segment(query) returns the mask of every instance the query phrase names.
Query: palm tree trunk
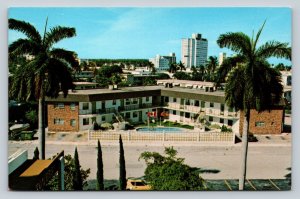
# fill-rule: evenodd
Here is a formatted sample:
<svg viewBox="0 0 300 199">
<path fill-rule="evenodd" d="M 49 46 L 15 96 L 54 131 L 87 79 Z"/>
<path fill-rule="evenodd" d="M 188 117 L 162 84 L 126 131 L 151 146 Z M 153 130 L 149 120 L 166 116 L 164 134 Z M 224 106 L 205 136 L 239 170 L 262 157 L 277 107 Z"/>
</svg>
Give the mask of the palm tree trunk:
<svg viewBox="0 0 300 199">
<path fill-rule="evenodd" d="M 245 181 L 246 177 L 247 161 L 248 143 L 248 137 L 249 119 L 249 111 L 245 111 L 244 114 L 243 131 L 242 138 L 242 142 L 241 159 L 241 166 L 239 182 L 239 190 L 244 190 Z"/>
<path fill-rule="evenodd" d="M 38 127 L 39 138 L 40 152 L 40 159 L 43 160 L 45 159 L 45 124 L 44 119 L 45 121 L 44 112 L 44 97 L 40 97 L 39 99 L 38 110 L 38 122 L 39 120 Z"/>
</svg>

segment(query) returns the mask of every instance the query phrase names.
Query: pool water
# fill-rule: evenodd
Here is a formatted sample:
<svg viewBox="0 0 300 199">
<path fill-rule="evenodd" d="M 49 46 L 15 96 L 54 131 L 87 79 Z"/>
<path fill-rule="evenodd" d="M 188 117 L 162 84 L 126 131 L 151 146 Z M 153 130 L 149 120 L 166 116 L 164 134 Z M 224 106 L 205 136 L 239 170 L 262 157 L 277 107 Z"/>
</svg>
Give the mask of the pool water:
<svg viewBox="0 0 300 199">
<path fill-rule="evenodd" d="M 180 132 L 184 131 L 180 128 L 174 127 L 140 127 L 142 128 L 137 128 L 136 131 L 145 132 L 150 132 L 148 131 L 157 132 Z"/>
</svg>

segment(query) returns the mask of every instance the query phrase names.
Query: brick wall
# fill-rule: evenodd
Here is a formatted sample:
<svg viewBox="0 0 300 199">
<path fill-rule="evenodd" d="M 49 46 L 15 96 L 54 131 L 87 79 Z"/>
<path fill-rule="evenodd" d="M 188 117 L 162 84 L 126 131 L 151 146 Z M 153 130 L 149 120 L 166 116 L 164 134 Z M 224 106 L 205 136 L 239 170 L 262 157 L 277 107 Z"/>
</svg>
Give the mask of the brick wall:
<svg viewBox="0 0 300 199">
<path fill-rule="evenodd" d="M 269 111 L 264 111 L 259 113 L 255 110 L 253 108 L 250 112 L 249 132 L 253 133 L 254 134 L 281 134 L 282 132 L 283 119 L 284 115 L 283 108 L 279 108 Z M 243 122 L 243 118 L 244 114 L 241 110 L 240 119 L 240 123 L 239 130 L 240 134 L 242 134 Z M 265 123 L 261 126 L 257 126 L 259 121 Z"/>
<path fill-rule="evenodd" d="M 51 131 L 78 131 L 79 129 L 79 115 L 78 117 L 79 108 L 78 103 L 75 103 L 75 110 L 71 110 L 70 105 L 72 103 L 64 103 L 64 108 L 60 108 L 53 106 L 56 104 L 54 103 L 49 103 L 47 104 L 48 112 L 48 130 Z M 54 121 L 56 119 L 63 119 L 65 123 L 61 124 L 55 124 Z M 72 126 L 71 125 L 71 119 L 75 119 L 76 123 L 74 127 Z"/>
</svg>

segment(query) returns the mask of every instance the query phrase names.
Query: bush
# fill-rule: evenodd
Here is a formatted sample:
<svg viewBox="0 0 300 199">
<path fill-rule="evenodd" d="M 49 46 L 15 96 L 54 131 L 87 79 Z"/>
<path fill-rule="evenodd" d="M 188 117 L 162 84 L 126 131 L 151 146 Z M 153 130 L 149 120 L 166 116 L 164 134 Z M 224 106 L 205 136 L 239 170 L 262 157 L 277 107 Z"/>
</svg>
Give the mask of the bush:
<svg viewBox="0 0 300 199">
<path fill-rule="evenodd" d="M 145 180 L 151 185 L 154 190 L 172 191 L 179 190 L 203 190 L 204 188 L 203 183 L 203 179 L 199 175 L 199 171 L 197 168 L 193 168 L 189 166 L 184 164 L 184 158 L 176 158 L 177 151 L 171 147 L 166 147 L 165 150 L 166 157 L 156 152 L 144 152 L 141 154 L 139 159 L 144 159 L 147 165 L 145 172 Z"/>
</svg>

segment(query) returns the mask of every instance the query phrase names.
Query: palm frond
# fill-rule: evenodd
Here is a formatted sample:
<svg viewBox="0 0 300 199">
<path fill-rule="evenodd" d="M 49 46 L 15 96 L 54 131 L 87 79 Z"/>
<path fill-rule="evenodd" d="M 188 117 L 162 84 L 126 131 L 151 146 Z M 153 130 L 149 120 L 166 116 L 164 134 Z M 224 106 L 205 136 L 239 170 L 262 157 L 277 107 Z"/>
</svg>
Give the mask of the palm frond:
<svg viewBox="0 0 300 199">
<path fill-rule="evenodd" d="M 79 69 L 79 63 L 77 59 L 77 54 L 75 52 L 66 50 L 64 49 L 59 48 L 55 48 L 50 51 L 50 56 L 54 58 L 62 60 L 66 62 L 73 68 L 77 70 Z"/>
<path fill-rule="evenodd" d="M 245 67 L 241 66 L 237 67 L 236 67 L 229 72 L 227 82 L 225 89 L 225 99 L 226 103 L 229 107 L 233 108 L 233 107 L 238 110 L 244 110 L 244 96 L 246 91 L 245 88 L 245 77 L 244 73 Z"/>
<path fill-rule="evenodd" d="M 8 21 L 9 29 L 15 30 L 23 33 L 31 40 L 36 41 L 34 42 L 40 43 L 41 41 L 41 37 L 39 33 L 34 26 L 27 22 L 14 19 L 10 18 Z"/>
<path fill-rule="evenodd" d="M 76 33 L 75 28 L 64 27 L 60 26 L 56 26 L 56 27 L 50 29 L 50 31 L 46 33 L 45 38 L 44 44 L 47 49 L 51 48 L 53 44 L 54 44 L 66 38 L 70 38 L 76 36 Z"/>
<path fill-rule="evenodd" d="M 256 57 L 263 59 L 266 59 L 271 57 L 284 58 L 291 60 L 291 47 L 288 46 L 288 43 L 283 43 L 276 41 L 271 41 L 267 42 L 258 48 L 256 52 Z"/>
<path fill-rule="evenodd" d="M 235 32 L 237 33 L 230 32 L 229 33 L 223 34 L 220 35 L 217 41 L 217 44 L 222 48 L 226 47 L 233 51 L 238 53 L 241 54 L 250 56 L 251 50 L 251 42 L 249 36 L 241 32 Z"/>
<path fill-rule="evenodd" d="M 261 34 L 266 22 L 266 20 L 265 20 L 262 26 L 259 30 L 256 35 L 256 39 L 255 40 L 253 44 L 252 42 L 252 51 L 254 55 L 254 51 L 255 53 L 257 43 Z"/>
<path fill-rule="evenodd" d="M 28 54 L 31 55 L 36 55 L 39 51 L 39 46 L 34 42 L 30 40 L 26 39 L 18 39 L 9 45 L 9 50 L 8 48 L 9 54 L 9 59 L 11 60 L 12 58 Z"/>
<path fill-rule="evenodd" d="M 242 56 L 236 56 L 234 57 L 229 57 L 225 59 L 221 65 L 217 70 L 217 74 L 216 83 L 221 83 L 225 82 L 225 79 L 230 71 L 237 66 L 238 63 L 240 63 L 244 62 L 245 58 Z"/>
<path fill-rule="evenodd" d="M 72 78 L 71 73 L 67 64 L 59 59 L 51 58 L 49 61 L 49 65 L 47 69 L 47 75 L 45 87 L 46 95 L 50 97 L 58 97 L 60 91 L 62 91 L 65 97 L 67 96 L 69 88 L 70 89 L 74 89 L 73 79 Z"/>
</svg>

